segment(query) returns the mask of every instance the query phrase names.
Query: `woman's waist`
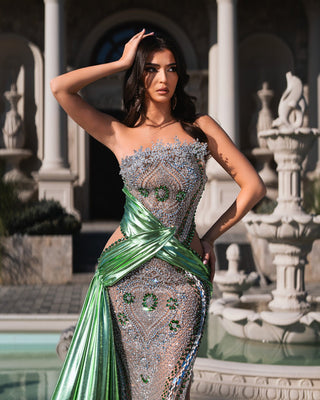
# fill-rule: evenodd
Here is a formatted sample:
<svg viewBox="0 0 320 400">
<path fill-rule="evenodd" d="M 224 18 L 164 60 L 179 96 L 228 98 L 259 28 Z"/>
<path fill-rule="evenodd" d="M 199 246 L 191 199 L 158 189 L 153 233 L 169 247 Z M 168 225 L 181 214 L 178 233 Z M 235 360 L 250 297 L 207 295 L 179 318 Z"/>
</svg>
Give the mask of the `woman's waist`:
<svg viewBox="0 0 320 400">
<path fill-rule="evenodd" d="M 176 229 L 175 237 L 183 244 L 199 255 L 199 257 L 202 257 L 203 250 L 202 247 L 199 237 L 196 231 L 194 230 L 192 234 L 192 236 L 189 236 L 188 244 L 187 242 L 186 244 L 186 240 L 180 240 L 179 236 L 177 235 L 177 231 Z M 104 251 L 108 248 L 120 241 L 124 240 L 130 236 L 130 234 L 128 234 L 122 231 L 120 224 L 119 226 L 113 233 L 109 238 L 103 250 Z"/>
</svg>

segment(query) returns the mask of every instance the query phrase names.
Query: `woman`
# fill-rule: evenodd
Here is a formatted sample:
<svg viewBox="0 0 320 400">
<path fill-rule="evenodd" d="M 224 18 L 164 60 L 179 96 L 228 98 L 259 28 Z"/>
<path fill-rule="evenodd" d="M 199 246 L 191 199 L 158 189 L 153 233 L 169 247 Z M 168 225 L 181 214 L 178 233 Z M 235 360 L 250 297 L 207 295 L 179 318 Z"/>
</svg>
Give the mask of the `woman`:
<svg viewBox="0 0 320 400">
<path fill-rule="evenodd" d="M 215 257 L 212 250 L 215 239 L 241 219 L 265 193 L 265 188 L 256 172 L 216 122 L 206 115 L 196 117 L 193 101 L 184 91 L 187 80 L 184 64 L 172 44 L 142 30 L 125 45 L 122 57 L 118 61 L 77 70 L 54 78 L 50 84 L 55 97 L 68 114 L 91 135 L 113 151 L 119 163 L 126 196 L 125 212 L 119 228 L 113 233 L 99 259 L 97 271 L 91 283 L 79 320 L 53 399 L 132 399 L 136 400 L 189 399 L 191 371 L 202 333 L 214 274 Z M 211 154 L 240 186 L 241 190 L 236 200 L 200 240 L 194 228 L 194 214 L 205 184 L 205 160 Z M 120 71 L 126 71 L 124 90 L 124 103 L 127 115 L 124 123 L 91 107 L 77 93 L 80 89 L 94 81 Z"/>
</svg>

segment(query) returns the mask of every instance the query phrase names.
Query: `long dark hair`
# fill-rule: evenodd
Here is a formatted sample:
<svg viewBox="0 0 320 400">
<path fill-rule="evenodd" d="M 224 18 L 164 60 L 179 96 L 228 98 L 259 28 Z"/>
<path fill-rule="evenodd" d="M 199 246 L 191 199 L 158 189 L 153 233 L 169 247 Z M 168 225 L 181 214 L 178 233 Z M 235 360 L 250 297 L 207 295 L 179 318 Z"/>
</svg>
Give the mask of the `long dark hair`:
<svg viewBox="0 0 320 400">
<path fill-rule="evenodd" d="M 161 51 L 167 49 L 171 51 L 175 59 L 177 67 L 178 81 L 175 92 L 176 103 L 172 110 L 172 114 L 181 124 L 184 130 L 192 137 L 202 142 L 207 142 L 207 138 L 204 132 L 200 128 L 194 124 L 197 118 L 195 103 L 195 97 L 188 95 L 184 89 L 189 80 L 189 76 L 186 72 L 186 65 L 182 56 L 173 43 L 166 39 L 152 35 L 144 38 L 139 44 L 133 65 L 126 71 L 123 88 L 123 99 L 126 115 L 124 122 L 127 126 L 131 127 L 136 126 L 138 120 L 140 125 L 144 123 L 146 119 L 146 111 L 144 105 L 144 81 L 143 79 L 146 61 L 149 54 L 157 51 Z"/>
</svg>

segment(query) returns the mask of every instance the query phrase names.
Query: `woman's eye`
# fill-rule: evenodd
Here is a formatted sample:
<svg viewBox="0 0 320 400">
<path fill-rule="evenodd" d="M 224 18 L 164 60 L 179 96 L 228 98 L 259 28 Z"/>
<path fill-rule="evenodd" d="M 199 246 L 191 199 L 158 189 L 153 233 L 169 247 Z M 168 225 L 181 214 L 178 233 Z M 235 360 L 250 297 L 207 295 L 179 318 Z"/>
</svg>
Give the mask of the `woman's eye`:
<svg viewBox="0 0 320 400">
<path fill-rule="evenodd" d="M 177 72 L 177 68 L 175 65 L 174 67 L 170 67 L 169 70 L 169 72 Z"/>
<path fill-rule="evenodd" d="M 156 68 L 152 67 L 145 67 L 145 71 L 151 73 L 152 73 L 156 72 Z"/>
</svg>

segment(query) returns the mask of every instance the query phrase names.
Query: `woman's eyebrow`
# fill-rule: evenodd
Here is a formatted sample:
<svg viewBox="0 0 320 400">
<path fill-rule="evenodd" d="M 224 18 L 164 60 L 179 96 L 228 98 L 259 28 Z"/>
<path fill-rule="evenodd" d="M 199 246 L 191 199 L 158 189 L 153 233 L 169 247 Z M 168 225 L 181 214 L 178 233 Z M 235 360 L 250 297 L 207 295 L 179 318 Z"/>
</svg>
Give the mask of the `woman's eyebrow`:
<svg viewBox="0 0 320 400">
<path fill-rule="evenodd" d="M 160 67 L 160 66 L 159 64 L 148 62 L 150 63 L 146 63 L 145 66 L 149 66 Z M 177 65 L 175 61 L 174 63 L 167 64 L 167 68 L 169 66 L 175 66 Z"/>
</svg>

